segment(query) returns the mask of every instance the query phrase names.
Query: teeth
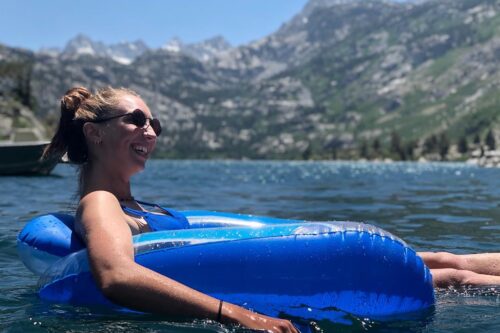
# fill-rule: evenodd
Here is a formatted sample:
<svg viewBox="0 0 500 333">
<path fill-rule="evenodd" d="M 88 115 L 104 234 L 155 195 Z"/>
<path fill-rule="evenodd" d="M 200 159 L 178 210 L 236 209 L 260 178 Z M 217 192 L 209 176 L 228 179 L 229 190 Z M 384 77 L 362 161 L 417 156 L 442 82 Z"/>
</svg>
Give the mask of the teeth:
<svg viewBox="0 0 500 333">
<path fill-rule="evenodd" d="M 138 152 L 145 153 L 149 152 L 148 151 L 146 147 L 138 145 L 136 145 L 132 148 Z"/>
</svg>

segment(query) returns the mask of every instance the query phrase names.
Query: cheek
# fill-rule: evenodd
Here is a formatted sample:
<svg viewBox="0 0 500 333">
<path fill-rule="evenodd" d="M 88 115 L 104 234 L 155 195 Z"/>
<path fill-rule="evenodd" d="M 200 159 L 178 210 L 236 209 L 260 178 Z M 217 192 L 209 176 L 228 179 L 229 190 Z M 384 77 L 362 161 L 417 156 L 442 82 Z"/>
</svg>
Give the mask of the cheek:
<svg viewBox="0 0 500 333">
<path fill-rule="evenodd" d="M 114 135 L 110 135 L 104 143 L 107 150 L 110 154 L 125 150 L 129 145 L 125 135 L 118 135 L 118 133 L 114 133 Z"/>
</svg>

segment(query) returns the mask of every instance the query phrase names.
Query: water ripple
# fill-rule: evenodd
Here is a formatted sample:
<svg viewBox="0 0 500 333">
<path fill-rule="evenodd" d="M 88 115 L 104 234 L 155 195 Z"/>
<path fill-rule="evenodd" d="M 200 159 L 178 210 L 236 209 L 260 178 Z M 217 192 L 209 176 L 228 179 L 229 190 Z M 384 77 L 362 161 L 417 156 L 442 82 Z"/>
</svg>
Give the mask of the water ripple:
<svg viewBox="0 0 500 333">
<path fill-rule="evenodd" d="M 178 161 L 154 160 L 149 162 L 148 170 L 133 178 L 133 193 L 135 197 L 180 209 L 201 209 L 247 213 L 308 220 L 340 220 L 363 221 L 375 224 L 403 238 L 418 250 L 441 250 L 459 253 L 497 251 L 500 243 L 500 169 L 484 169 L 464 164 L 444 163 L 390 163 L 235 161 Z M 194 321 L 187 323 L 176 323 L 152 316 L 138 318 L 120 315 L 98 316 L 87 309 L 45 304 L 36 297 L 34 287 L 37 280 L 18 260 L 15 248 L 17 234 L 27 221 L 37 214 L 75 209 L 77 184 L 75 168 L 59 164 L 52 177 L 0 177 L 0 303 L 0 331 L 5 332 L 227 332 L 243 332 L 244 330 L 222 326 L 206 321 Z M 350 317 L 351 326 L 329 323 L 316 323 L 323 331 L 416 332 L 436 333 L 441 332 L 478 331 L 496 333 L 500 326 L 498 289 L 471 290 L 464 291 L 438 291 L 438 302 L 434 311 L 409 320 L 378 321 L 373 319 Z"/>
</svg>

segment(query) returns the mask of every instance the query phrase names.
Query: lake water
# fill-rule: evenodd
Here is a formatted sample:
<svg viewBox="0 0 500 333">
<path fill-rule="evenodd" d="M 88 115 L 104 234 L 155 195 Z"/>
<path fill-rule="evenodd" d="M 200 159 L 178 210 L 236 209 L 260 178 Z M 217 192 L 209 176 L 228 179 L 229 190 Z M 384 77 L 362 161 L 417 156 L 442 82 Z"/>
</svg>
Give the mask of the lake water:
<svg viewBox="0 0 500 333">
<path fill-rule="evenodd" d="M 379 226 L 402 238 L 417 250 L 444 250 L 458 253 L 500 251 L 500 169 L 487 169 L 460 164 L 301 162 L 177 161 L 155 160 L 149 162 L 147 170 L 133 179 L 133 193 L 136 198 L 159 203 L 178 209 L 201 209 L 247 213 L 287 218 L 314 220 L 343 220 L 362 221 Z M 244 331 L 203 321 L 175 323 L 156 316 L 95 315 L 89 309 L 43 303 L 36 296 L 36 277 L 24 267 L 18 258 L 15 247 L 17 234 L 31 217 L 48 212 L 71 210 L 77 202 L 75 169 L 67 165 L 59 165 L 50 177 L 0 177 L 0 332 L 213 332 Z M 348 317 L 352 325 L 318 323 L 317 329 L 327 332 L 500 332 L 500 288 L 487 287 L 475 289 L 438 291 L 436 308 L 419 317 L 396 321 L 380 322 L 364 318 Z"/>
</svg>

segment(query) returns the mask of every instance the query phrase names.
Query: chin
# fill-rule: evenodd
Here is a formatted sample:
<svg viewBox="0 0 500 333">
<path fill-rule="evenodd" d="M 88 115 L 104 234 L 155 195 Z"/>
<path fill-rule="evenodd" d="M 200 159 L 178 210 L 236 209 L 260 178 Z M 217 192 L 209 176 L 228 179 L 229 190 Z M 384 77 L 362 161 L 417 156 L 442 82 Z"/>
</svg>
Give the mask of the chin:
<svg viewBox="0 0 500 333">
<path fill-rule="evenodd" d="M 142 163 L 144 164 L 137 164 L 135 167 L 135 173 L 141 172 L 145 169 L 146 163 Z"/>
<path fill-rule="evenodd" d="M 138 173 L 143 171 L 145 169 L 145 165 L 144 163 L 140 163 L 136 162 L 132 164 L 128 167 L 130 176 L 132 176 Z"/>
<path fill-rule="evenodd" d="M 134 156 L 134 157 L 131 161 L 133 168 L 136 172 L 139 172 L 145 169 L 146 165 L 146 164 L 149 159 L 148 157 L 142 157 Z"/>
</svg>

